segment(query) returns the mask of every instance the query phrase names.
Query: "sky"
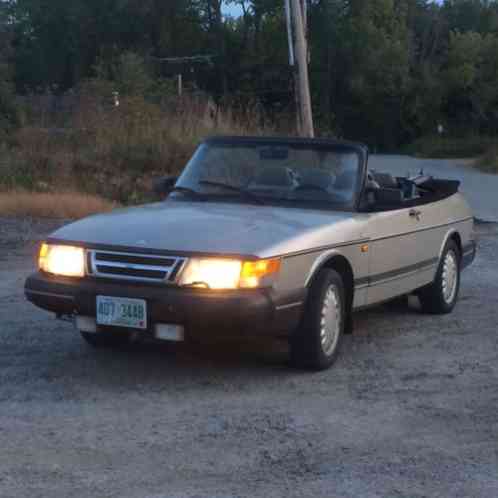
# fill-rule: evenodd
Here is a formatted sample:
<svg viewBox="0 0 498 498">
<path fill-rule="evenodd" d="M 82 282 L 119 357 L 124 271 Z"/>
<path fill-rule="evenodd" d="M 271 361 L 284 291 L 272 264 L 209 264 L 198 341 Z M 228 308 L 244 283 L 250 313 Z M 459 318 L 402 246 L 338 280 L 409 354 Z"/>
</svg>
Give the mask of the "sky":
<svg viewBox="0 0 498 498">
<path fill-rule="evenodd" d="M 242 9 L 239 7 L 241 6 L 233 5 L 226 6 L 226 4 L 223 10 L 224 10 L 225 15 L 238 16 L 242 14 Z"/>
</svg>

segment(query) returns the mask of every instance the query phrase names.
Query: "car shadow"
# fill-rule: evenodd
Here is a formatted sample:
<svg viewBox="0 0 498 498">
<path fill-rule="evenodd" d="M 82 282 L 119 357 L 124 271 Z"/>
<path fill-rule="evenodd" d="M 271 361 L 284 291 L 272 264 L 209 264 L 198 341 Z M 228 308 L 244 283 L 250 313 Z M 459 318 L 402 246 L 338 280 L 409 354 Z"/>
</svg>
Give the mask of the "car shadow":
<svg viewBox="0 0 498 498">
<path fill-rule="evenodd" d="M 215 376 L 222 385 L 227 379 L 256 377 L 261 380 L 278 376 L 291 376 L 297 373 L 289 367 L 287 342 L 271 340 L 243 341 L 234 339 L 227 341 L 208 341 L 179 344 L 152 342 L 141 342 L 122 350 L 101 349 L 95 350 L 85 344 L 81 345 L 78 364 L 81 373 L 86 372 L 85 382 L 111 386 L 117 383 L 128 386 L 139 384 L 162 389 L 173 384 L 181 384 L 185 388 L 203 383 L 210 384 Z"/>
<path fill-rule="evenodd" d="M 394 338 L 400 335 L 406 327 L 406 315 L 421 316 L 417 310 L 397 304 L 390 304 L 355 313 L 353 335 L 346 335 L 343 340 L 341 354 L 331 370 L 320 372 L 308 372 L 290 367 L 287 341 L 262 338 L 198 339 L 189 343 L 140 342 L 125 350 L 94 349 L 83 342 L 69 324 L 61 324 L 60 328 L 50 334 L 51 341 L 36 351 L 38 367 L 26 375 L 57 383 L 62 386 L 67 396 L 82 397 L 91 392 L 137 392 L 143 389 L 169 393 L 197 391 L 201 385 L 208 392 L 223 389 L 236 389 L 240 391 L 263 384 L 268 385 L 291 382 L 304 376 L 333 381 L 338 378 L 347 377 L 363 359 L 372 355 L 371 346 L 387 336 Z"/>
<path fill-rule="evenodd" d="M 331 370 L 324 372 L 310 372 L 292 368 L 289 361 L 288 341 L 264 338 L 242 338 L 220 339 L 212 338 L 181 343 L 155 342 L 149 341 L 139 342 L 123 350 L 103 349 L 94 349 L 81 341 L 78 335 L 67 338 L 63 348 L 65 352 L 55 366 L 49 366 L 55 377 L 68 370 L 84 384 L 97 384 L 105 388 L 145 385 L 152 389 L 167 389 L 173 384 L 181 384 L 185 390 L 200 384 L 211 385 L 215 376 L 221 386 L 226 381 L 236 379 L 243 382 L 283 380 L 305 375 L 329 376 L 342 375 L 342 371 L 354 364 L 356 355 L 362 356 L 361 350 L 365 333 L 374 338 L 381 328 L 384 335 L 387 330 L 384 324 L 392 320 L 402 320 L 406 312 L 417 314 L 416 310 L 381 306 L 355 314 L 355 333 L 344 337 L 340 356 Z M 392 334 L 400 333 L 393 327 Z"/>
</svg>

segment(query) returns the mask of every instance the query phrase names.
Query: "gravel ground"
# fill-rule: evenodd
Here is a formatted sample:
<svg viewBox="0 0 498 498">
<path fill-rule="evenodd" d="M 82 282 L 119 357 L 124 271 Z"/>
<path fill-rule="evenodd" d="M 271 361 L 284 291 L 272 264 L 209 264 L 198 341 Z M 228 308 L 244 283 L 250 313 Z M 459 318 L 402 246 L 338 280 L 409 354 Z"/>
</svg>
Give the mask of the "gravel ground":
<svg viewBox="0 0 498 498">
<path fill-rule="evenodd" d="M 286 497 L 498 497 L 498 266 L 498 225 L 479 226 L 480 250 L 476 263 L 464 273 L 461 302 L 450 316 L 426 316 L 405 308 L 381 307 L 356 315 L 355 333 L 344 341 L 342 355 L 333 369 L 317 374 L 298 373 L 286 367 L 286 352 L 282 344 L 240 343 L 191 347 L 144 346 L 134 353 L 92 352 L 66 322 L 59 322 L 24 301 L 22 283 L 33 267 L 33 240 L 54 227 L 56 223 L 0 219 L 0 497 L 69 497 L 171 498 Z"/>
</svg>

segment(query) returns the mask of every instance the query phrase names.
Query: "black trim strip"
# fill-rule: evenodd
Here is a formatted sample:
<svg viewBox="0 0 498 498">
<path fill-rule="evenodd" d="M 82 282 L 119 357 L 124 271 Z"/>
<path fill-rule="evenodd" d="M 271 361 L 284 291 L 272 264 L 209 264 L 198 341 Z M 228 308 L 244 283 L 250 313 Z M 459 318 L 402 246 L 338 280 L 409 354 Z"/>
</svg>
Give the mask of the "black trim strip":
<svg viewBox="0 0 498 498">
<path fill-rule="evenodd" d="M 435 265 L 439 262 L 439 258 L 434 258 L 396 270 L 391 271 L 376 275 L 370 278 L 369 284 L 377 283 L 384 280 L 388 280 L 392 278 L 421 270 L 427 269 Z"/>
<path fill-rule="evenodd" d="M 28 289 L 25 289 L 25 293 L 28 295 L 36 295 L 45 297 L 49 297 L 61 299 L 70 301 L 74 301 L 74 297 L 72 296 L 65 295 L 47 292 L 37 291 L 32 290 Z"/>
<path fill-rule="evenodd" d="M 440 258 L 433 258 L 416 264 L 407 266 L 399 269 L 386 272 L 372 276 L 359 279 L 355 280 L 355 287 L 366 286 L 373 286 L 378 284 L 384 281 L 394 279 L 397 277 L 401 277 L 414 272 L 427 269 L 437 264 Z"/>
<path fill-rule="evenodd" d="M 311 249 L 282 254 L 280 257 L 285 258 L 298 256 L 320 252 L 337 248 L 352 246 L 380 241 L 398 237 L 410 235 L 415 233 L 422 232 L 445 227 L 461 223 L 472 220 L 472 216 L 467 218 L 448 223 L 419 229 L 394 235 L 377 238 L 369 238 L 359 239 L 349 242 L 342 243 L 319 247 Z"/>
<path fill-rule="evenodd" d="M 330 245 L 322 246 L 315 248 L 299 251 L 288 253 L 283 254 L 279 257 L 288 258 L 300 256 L 310 254 L 317 252 L 321 252 L 337 248 L 353 246 L 368 243 L 370 242 L 370 239 L 366 238 L 364 239 L 360 239 L 349 242 L 334 244 Z"/>
<path fill-rule="evenodd" d="M 415 230 L 391 235 L 378 238 L 374 238 L 370 239 L 370 242 L 375 242 L 389 239 L 404 236 L 410 235 L 416 233 L 427 231 L 435 229 L 442 228 L 456 224 L 463 223 L 468 221 L 473 220 L 473 217 L 469 217 L 464 219 L 463 219 L 443 224 L 422 228 Z"/>
<path fill-rule="evenodd" d="M 368 286 L 370 281 L 370 277 L 363 277 L 365 278 L 356 279 L 355 282 L 355 287 L 359 287 L 367 285 Z"/>
</svg>

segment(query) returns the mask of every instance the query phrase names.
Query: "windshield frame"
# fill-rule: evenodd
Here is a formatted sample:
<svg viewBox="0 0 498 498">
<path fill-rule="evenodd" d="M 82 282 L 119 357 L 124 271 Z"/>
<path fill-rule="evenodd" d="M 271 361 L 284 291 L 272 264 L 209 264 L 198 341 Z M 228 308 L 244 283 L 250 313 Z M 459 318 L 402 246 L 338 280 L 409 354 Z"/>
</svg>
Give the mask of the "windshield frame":
<svg viewBox="0 0 498 498">
<path fill-rule="evenodd" d="M 358 212 L 365 184 L 368 155 L 368 150 L 365 145 L 351 142 L 327 139 L 263 137 L 245 137 L 222 136 L 218 137 L 211 137 L 201 142 L 192 156 L 192 159 L 203 146 L 242 146 L 251 147 L 278 146 L 308 149 L 336 151 L 342 151 L 356 154 L 358 158 L 358 176 L 352 201 L 348 207 L 322 200 L 317 201 L 309 200 L 303 201 L 265 197 L 264 201 L 265 205 L 275 205 L 285 207 L 301 209 L 313 209 L 333 211 Z M 204 194 L 207 201 L 222 202 L 236 201 L 240 203 L 245 202 L 243 197 L 209 194 Z M 185 168 L 177 181 L 176 185 L 181 186 L 180 180 L 189 164 Z"/>
</svg>

